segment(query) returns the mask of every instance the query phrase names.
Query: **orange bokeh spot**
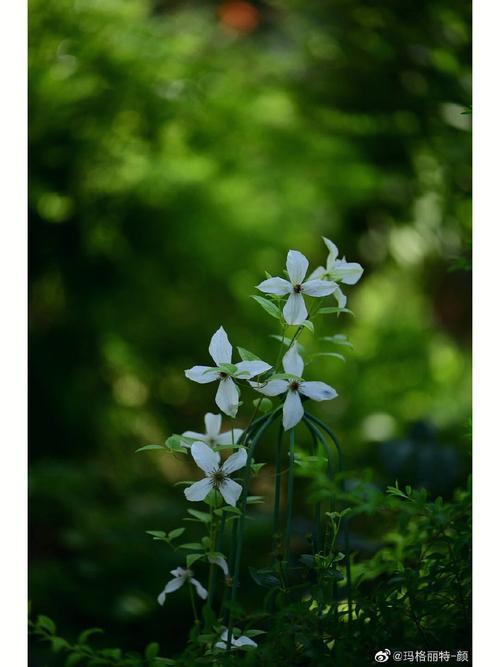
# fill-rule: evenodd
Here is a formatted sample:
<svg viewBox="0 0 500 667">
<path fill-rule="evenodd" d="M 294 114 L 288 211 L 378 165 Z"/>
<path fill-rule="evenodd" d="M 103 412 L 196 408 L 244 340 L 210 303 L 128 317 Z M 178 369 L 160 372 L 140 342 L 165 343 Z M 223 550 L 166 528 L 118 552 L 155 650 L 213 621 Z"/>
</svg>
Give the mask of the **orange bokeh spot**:
<svg viewBox="0 0 500 667">
<path fill-rule="evenodd" d="M 218 7 L 218 14 L 221 23 L 234 30 L 241 33 L 248 33 L 254 30 L 259 23 L 260 19 L 259 12 L 255 6 L 249 2 L 243 1 L 229 1 L 222 4 Z"/>
</svg>

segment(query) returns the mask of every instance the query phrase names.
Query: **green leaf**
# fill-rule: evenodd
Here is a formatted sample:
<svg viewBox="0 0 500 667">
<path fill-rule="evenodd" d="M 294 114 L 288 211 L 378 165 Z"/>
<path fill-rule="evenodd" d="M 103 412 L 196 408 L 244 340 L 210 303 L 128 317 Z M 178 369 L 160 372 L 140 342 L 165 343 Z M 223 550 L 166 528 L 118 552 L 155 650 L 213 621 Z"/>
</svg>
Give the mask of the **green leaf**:
<svg viewBox="0 0 500 667">
<path fill-rule="evenodd" d="M 186 558 L 186 563 L 188 568 L 192 566 L 195 562 L 203 558 L 203 554 L 199 554 L 194 553 L 196 554 L 188 554 Z"/>
<path fill-rule="evenodd" d="M 154 667 L 160 667 L 163 665 L 174 665 L 176 664 L 174 660 L 167 658 L 160 657 L 156 657 L 153 663 Z"/>
<path fill-rule="evenodd" d="M 41 628 L 47 632 L 51 634 L 55 634 L 56 630 L 56 626 L 54 622 L 48 617 L 40 614 L 37 618 L 37 625 Z"/>
<path fill-rule="evenodd" d="M 57 653 L 63 649 L 69 647 L 69 645 L 67 641 L 63 638 L 59 637 L 52 637 L 50 641 L 51 641 L 51 646 L 53 653 Z"/>
<path fill-rule="evenodd" d="M 256 360 L 260 361 L 261 359 L 257 356 L 244 348 L 240 347 L 237 347 L 240 357 L 243 361 L 251 361 Z"/>
<path fill-rule="evenodd" d="M 68 656 L 65 662 L 65 667 L 72 667 L 82 660 L 85 656 L 81 653 L 72 653 L 72 654 Z"/>
<path fill-rule="evenodd" d="M 343 346 L 349 347 L 349 348 L 353 349 L 353 345 L 347 338 L 344 334 L 335 334 L 337 335 L 322 337 L 320 340 Z"/>
<path fill-rule="evenodd" d="M 178 547 L 184 549 L 189 550 L 200 550 L 203 548 L 201 544 L 202 543 L 186 543 L 181 545 Z"/>
<path fill-rule="evenodd" d="M 254 504 L 260 504 L 264 503 L 264 497 L 262 496 L 248 496 L 247 499 L 247 505 Z"/>
<path fill-rule="evenodd" d="M 211 522 L 211 517 L 209 513 L 203 512 L 197 510 L 191 509 L 187 509 L 188 513 L 199 521 L 203 523 L 208 524 Z"/>
<path fill-rule="evenodd" d="M 77 643 L 80 644 L 85 644 L 90 636 L 94 634 L 103 633 L 104 631 L 100 628 L 91 628 L 82 632 L 78 637 Z"/>
<path fill-rule="evenodd" d="M 245 630 L 244 634 L 248 637 L 252 638 L 253 637 L 259 636 L 263 634 L 266 634 L 266 631 L 261 630 L 257 629 L 248 629 L 250 630 Z"/>
<path fill-rule="evenodd" d="M 179 537 L 184 533 L 186 529 L 182 527 L 181 528 L 177 528 L 172 530 L 168 533 L 168 540 L 173 540 Z"/>
<path fill-rule="evenodd" d="M 151 531 L 146 531 L 145 530 L 146 534 L 150 535 L 156 539 L 165 539 L 167 536 L 165 532 L 163 531 L 149 530 Z"/>
<path fill-rule="evenodd" d="M 330 307 L 323 307 L 318 310 L 318 314 L 344 313 L 348 313 L 352 315 L 354 315 L 354 313 L 350 310 L 346 308 Z"/>
<path fill-rule="evenodd" d="M 164 450 L 166 449 L 165 445 L 155 444 L 149 444 L 151 445 L 146 445 L 139 448 L 139 449 L 135 450 L 135 454 L 143 451 L 154 450 Z"/>
<path fill-rule="evenodd" d="M 341 354 L 332 352 L 318 352 L 320 353 L 315 353 L 311 355 L 311 359 L 318 357 L 334 357 L 346 362 L 346 361 L 345 357 Z"/>
<path fill-rule="evenodd" d="M 314 333 L 314 324 L 309 320 L 304 320 L 299 326 L 303 327 L 310 331 L 312 333 Z"/>
<path fill-rule="evenodd" d="M 148 644 L 146 648 L 144 653 L 145 657 L 149 660 L 156 658 L 159 652 L 159 645 L 157 642 L 153 642 L 149 644 Z"/>
<path fill-rule="evenodd" d="M 277 319 L 280 320 L 282 319 L 282 314 L 280 309 L 273 303 L 267 299 L 256 295 L 252 295 L 252 298 L 260 304 L 261 306 L 268 314 Z"/>
<path fill-rule="evenodd" d="M 270 412 L 273 408 L 273 404 L 270 399 L 266 397 L 261 397 L 263 398 L 254 399 L 253 402 L 254 407 L 258 409 L 260 412 L 265 413 Z"/>
<path fill-rule="evenodd" d="M 276 573 L 273 569 L 267 568 L 258 569 L 253 567 L 249 567 L 249 571 L 252 578 L 258 585 L 268 588 L 273 588 L 280 587 L 281 583 L 279 578 Z"/>
<path fill-rule="evenodd" d="M 165 447 L 169 452 L 174 453 L 178 453 L 187 454 L 189 449 L 185 446 L 186 440 L 181 436 L 177 434 L 173 434 L 172 436 L 168 437 L 165 443 Z"/>
</svg>

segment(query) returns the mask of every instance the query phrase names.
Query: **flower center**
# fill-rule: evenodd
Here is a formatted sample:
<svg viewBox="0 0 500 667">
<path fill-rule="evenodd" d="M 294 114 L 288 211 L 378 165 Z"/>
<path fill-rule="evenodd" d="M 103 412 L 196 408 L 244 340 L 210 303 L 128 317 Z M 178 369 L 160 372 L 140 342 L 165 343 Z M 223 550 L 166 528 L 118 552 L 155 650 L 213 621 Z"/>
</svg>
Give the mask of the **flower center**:
<svg viewBox="0 0 500 667">
<path fill-rule="evenodd" d="M 212 473 L 211 477 L 213 486 L 217 488 L 220 486 L 225 479 L 225 473 L 221 470 L 223 469 L 220 469 Z"/>
<path fill-rule="evenodd" d="M 222 380 L 225 380 L 228 376 L 228 374 L 224 372 L 220 372 L 219 374 L 219 378 Z"/>
<path fill-rule="evenodd" d="M 300 293 L 302 290 L 302 286 L 301 284 L 297 284 L 293 286 L 293 289 L 295 293 Z"/>
<path fill-rule="evenodd" d="M 299 382 L 295 380 L 289 384 L 289 389 L 293 391 L 297 391 L 299 388 Z"/>
</svg>

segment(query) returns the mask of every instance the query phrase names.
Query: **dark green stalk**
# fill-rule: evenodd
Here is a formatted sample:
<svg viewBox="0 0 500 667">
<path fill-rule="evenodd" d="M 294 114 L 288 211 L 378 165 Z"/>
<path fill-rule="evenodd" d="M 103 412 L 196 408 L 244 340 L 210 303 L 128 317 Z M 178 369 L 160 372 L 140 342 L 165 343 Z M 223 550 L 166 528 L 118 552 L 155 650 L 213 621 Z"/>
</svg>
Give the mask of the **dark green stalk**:
<svg viewBox="0 0 500 667">
<path fill-rule="evenodd" d="M 290 434 L 289 457 L 288 483 L 287 494 L 287 519 L 285 541 L 285 559 L 287 563 L 287 568 L 289 567 L 290 559 L 290 547 L 293 511 L 293 497 L 294 475 L 294 457 L 295 435 L 295 430 L 291 429 Z"/>
<path fill-rule="evenodd" d="M 283 428 L 280 423 L 280 428 L 278 440 L 278 444 L 276 453 L 275 474 L 274 512 L 273 513 L 273 534 L 272 551 L 273 565 L 275 562 L 277 553 L 280 517 L 281 484 L 281 468 L 282 446 Z"/>
<path fill-rule="evenodd" d="M 266 420 L 260 427 L 252 439 L 249 447 L 242 492 L 240 502 L 241 515 L 238 520 L 236 527 L 233 533 L 233 539 L 236 535 L 236 543 L 234 553 L 232 576 L 233 578 L 231 594 L 231 602 L 234 604 L 237 598 L 237 592 L 239 584 L 239 580 L 241 557 L 244 533 L 244 524 L 252 460 L 255 449 L 262 435 L 277 417 L 281 408 L 281 406 L 268 415 L 265 416 Z M 229 610 L 229 614 L 227 624 L 228 629 L 227 650 L 229 651 L 231 647 L 232 629 L 232 610 Z"/>
</svg>

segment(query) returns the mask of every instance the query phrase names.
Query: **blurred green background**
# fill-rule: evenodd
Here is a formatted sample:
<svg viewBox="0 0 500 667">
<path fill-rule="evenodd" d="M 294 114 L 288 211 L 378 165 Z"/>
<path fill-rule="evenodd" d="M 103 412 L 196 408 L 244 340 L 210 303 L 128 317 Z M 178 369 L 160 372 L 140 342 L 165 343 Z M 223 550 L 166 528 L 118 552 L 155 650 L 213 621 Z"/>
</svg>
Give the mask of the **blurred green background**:
<svg viewBox="0 0 500 667">
<path fill-rule="evenodd" d="M 470 123 L 470 5 L 457 0 L 358 0 L 233 2 L 138 0 L 30 0 L 30 402 L 30 594 L 35 611 L 50 615 L 69 636 L 88 626 L 106 627 L 108 642 L 133 650 L 157 639 L 167 655 L 183 645 L 189 620 L 188 600 L 179 594 L 169 611 L 155 602 L 176 561 L 143 531 L 176 527 L 185 509 L 182 493 L 172 482 L 190 477 L 187 463 L 157 453 L 134 455 L 135 448 L 187 429 L 202 430 L 204 412 L 215 411 L 212 387 L 189 384 L 182 371 L 196 363 L 207 363 L 208 338 L 223 323 L 232 341 L 270 360 L 276 355 L 274 323 L 249 296 L 266 271 L 280 273 L 289 247 L 305 252 L 313 267 L 325 261 L 321 234 L 333 239 L 349 260 L 362 262 L 366 272 L 357 286 L 345 289 L 356 318 L 331 316 L 320 325 L 320 335 L 347 334 L 355 347 L 344 362 L 333 358 L 312 363 L 309 372 L 335 386 L 340 398 L 316 409 L 340 434 L 352 474 L 371 467 L 375 483 L 410 482 L 446 496 L 464 480 L 469 467 L 466 433 L 470 407 Z M 269 530 L 265 505 L 253 530 L 255 539 Z M 317 351 L 318 343 L 306 333 L 306 350 Z M 43 664 L 40 647 L 34 648 L 32 664 Z M 364 536 L 360 531 L 355 544 L 362 553 Z"/>
</svg>

